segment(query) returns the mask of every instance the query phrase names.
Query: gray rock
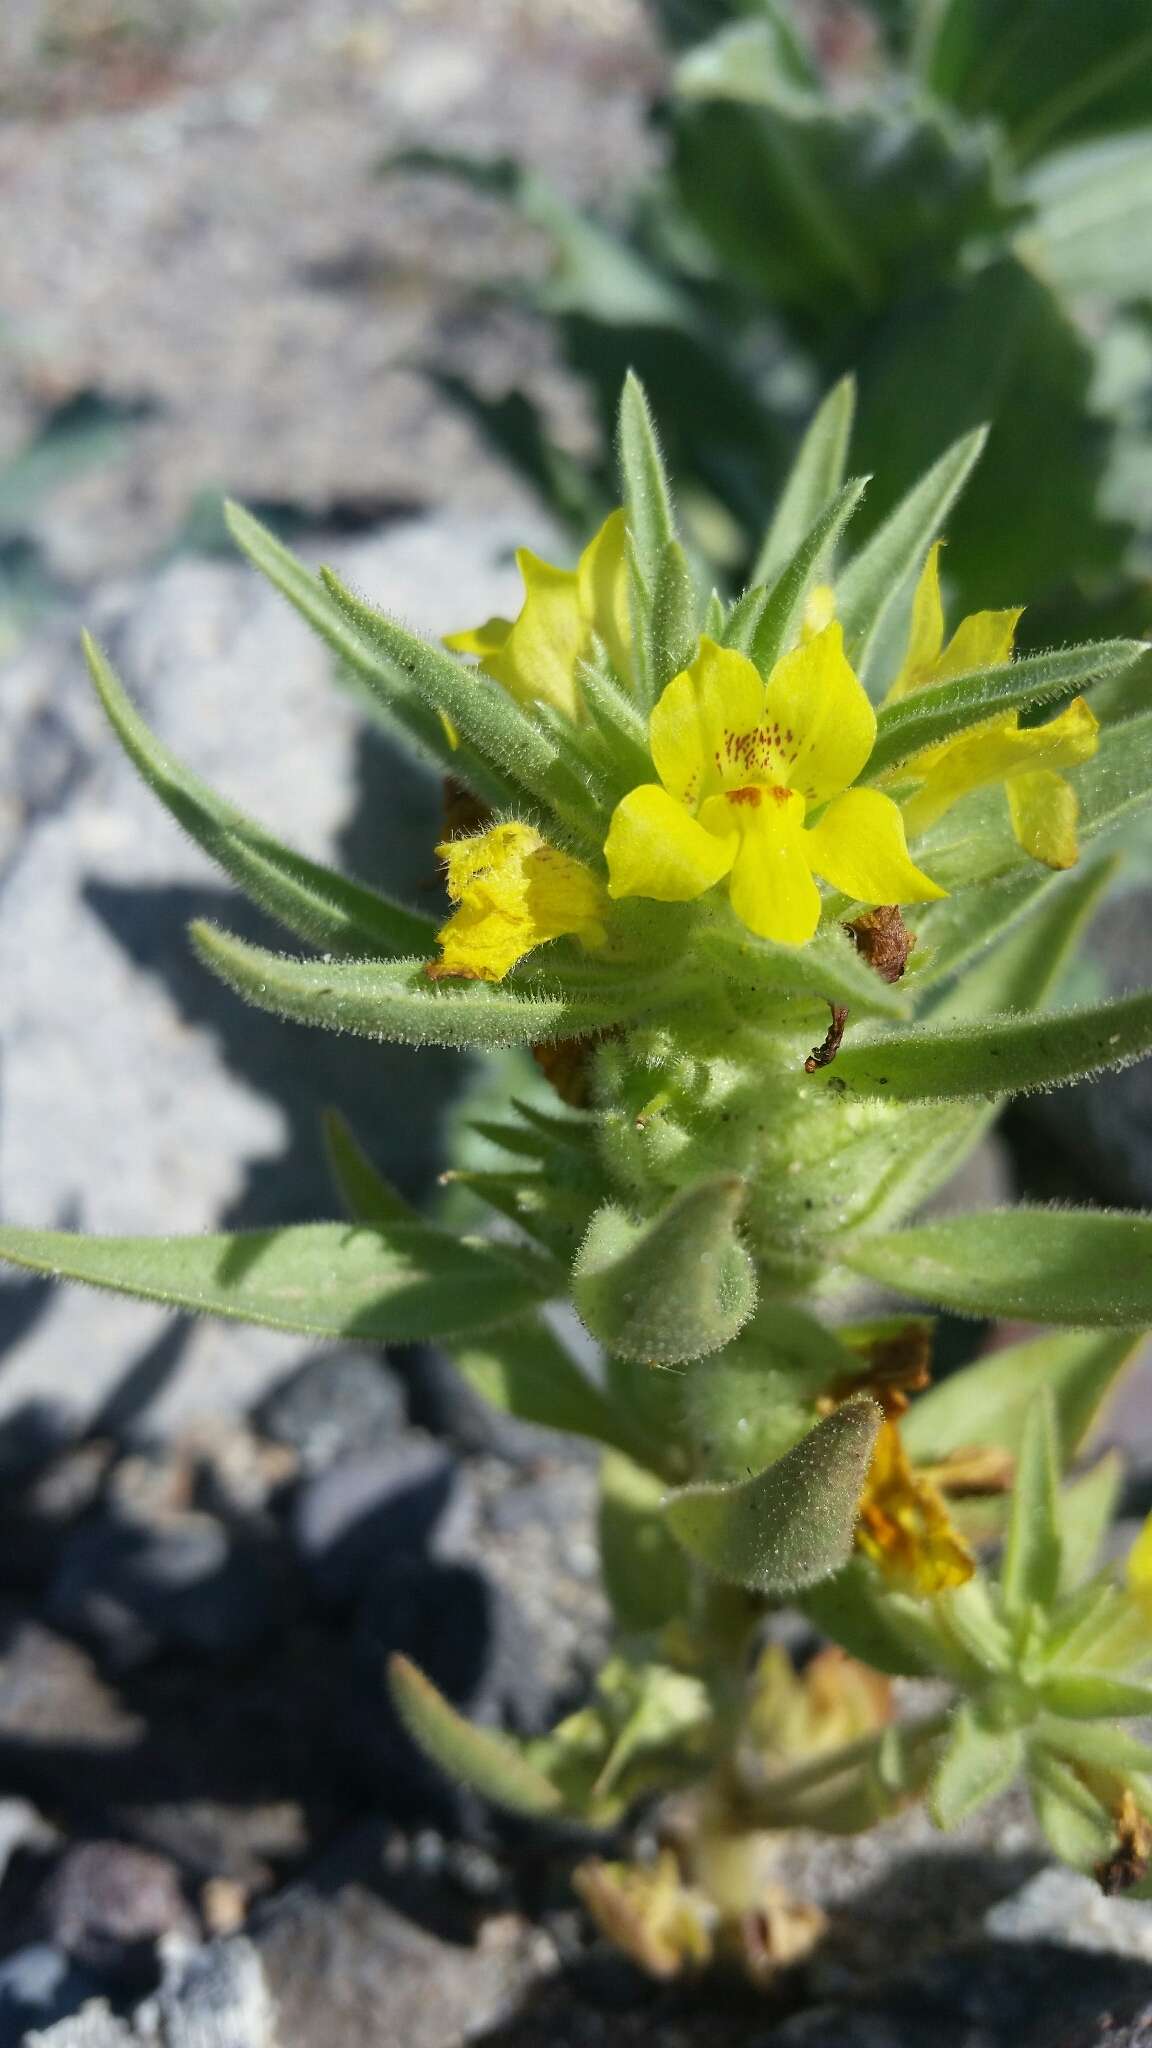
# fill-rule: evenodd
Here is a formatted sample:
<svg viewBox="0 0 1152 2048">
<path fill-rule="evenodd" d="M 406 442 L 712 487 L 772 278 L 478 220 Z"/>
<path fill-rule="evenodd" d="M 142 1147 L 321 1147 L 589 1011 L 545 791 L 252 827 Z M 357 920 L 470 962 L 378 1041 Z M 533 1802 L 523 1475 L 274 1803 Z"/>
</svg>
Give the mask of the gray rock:
<svg viewBox="0 0 1152 2048">
<path fill-rule="evenodd" d="M 397 1558 L 423 1554 L 451 1503 L 457 1484 L 457 1466 L 449 1454 L 428 1439 L 407 1435 L 372 1451 L 342 1459 L 300 1487 L 293 1511 L 293 1535 L 298 1553 L 317 1591 L 327 1600 L 353 1600 L 375 1570 Z"/>
<path fill-rule="evenodd" d="M 41 1896 L 40 1909 L 50 1940 L 73 1960 L 109 1983 L 143 1988 L 156 1969 L 156 1948 L 162 1937 L 178 1934 L 191 1938 L 196 1924 L 187 1906 L 174 1865 L 165 1858 L 119 1841 L 93 1841 L 72 1846 L 65 1854 Z"/>
<path fill-rule="evenodd" d="M 404 1394 L 400 1384 L 379 1355 L 361 1348 L 313 1356 L 266 1393 L 254 1412 L 253 1421 L 264 1436 L 297 1452 L 304 1473 L 319 1473 L 349 1454 L 372 1452 L 391 1443 L 404 1431 L 406 1419 Z"/>
<path fill-rule="evenodd" d="M 80 1969 L 58 1948 L 47 1943 L 35 1943 L 12 1952 L 0 1962 L 0 2048 L 20 2048 L 31 2027 L 46 2026 L 73 2013 L 97 1992 L 97 1984 L 90 1974 Z"/>
<path fill-rule="evenodd" d="M 985 1929 L 994 1939 L 1017 1943 L 1042 1942 L 1152 1962 L 1152 1903 L 1103 1895 L 1093 1880 L 1069 1869 L 1055 1867 L 1041 1871 L 1020 1890 L 997 1904 L 985 1917 Z"/>
<path fill-rule="evenodd" d="M 172 1964 L 152 2005 L 164 2048 L 289 2048 L 278 2037 L 276 2014 L 260 1956 L 249 1940 L 241 1937 L 204 1946 Z M 147 2024 L 148 2014 L 137 2015 L 137 2025 Z"/>
<path fill-rule="evenodd" d="M 20 2048 L 135 2048 L 141 2038 L 130 2025 L 113 2014 L 105 1999 L 89 2001 L 76 2015 L 62 2020 L 45 2031 L 35 2031 L 25 2036 Z"/>
<path fill-rule="evenodd" d="M 283 1559 L 272 1545 L 231 1537 L 219 1521 L 205 1514 L 184 1513 L 150 1528 L 98 1522 L 80 1524 L 66 1545 L 48 1599 L 48 1613 L 58 1627 L 97 1639 L 107 1657 L 124 1669 L 172 1646 L 214 1656 L 235 1655 L 256 1645 L 282 1623 L 287 1614 L 288 1588 Z"/>
</svg>

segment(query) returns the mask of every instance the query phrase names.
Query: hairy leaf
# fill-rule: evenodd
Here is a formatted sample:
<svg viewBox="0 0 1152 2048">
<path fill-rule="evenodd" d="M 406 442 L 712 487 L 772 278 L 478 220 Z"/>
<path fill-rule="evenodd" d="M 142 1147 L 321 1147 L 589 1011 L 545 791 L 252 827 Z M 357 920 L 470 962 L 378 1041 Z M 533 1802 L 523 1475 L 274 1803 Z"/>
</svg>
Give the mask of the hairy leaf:
<svg viewBox="0 0 1152 2048">
<path fill-rule="evenodd" d="M 106 714 L 127 755 L 179 825 L 219 864 L 254 902 L 299 936 L 328 951 L 366 953 L 391 958 L 435 951 L 435 923 L 279 843 L 260 826 L 221 798 L 178 762 L 146 726 L 99 647 L 86 635 L 83 643 L 91 675 Z"/>
<path fill-rule="evenodd" d="M 462 1046 L 532 1045 L 556 1038 L 576 1038 L 626 1020 L 638 1012 L 646 992 L 636 982 L 626 989 L 617 984 L 589 985 L 574 991 L 476 982 L 429 982 L 422 962 L 328 962 L 292 959 L 243 942 L 205 923 L 190 927 L 193 942 L 204 961 L 235 990 L 258 1007 L 312 1025 L 411 1044 Z"/>
<path fill-rule="evenodd" d="M 1001 1591 L 1007 1612 L 1025 1612 L 1031 1605 L 1050 1606 L 1059 1588 L 1061 1565 L 1059 1463 L 1054 1406 L 1051 1394 L 1046 1388 L 1032 1398 L 1024 1420 L 1001 1569 Z"/>
<path fill-rule="evenodd" d="M 828 391 L 809 423 L 777 501 L 776 508 L 749 577 L 750 587 L 774 583 L 788 566 L 843 485 L 855 405 L 855 384 L 852 376 L 844 376 Z"/>
<path fill-rule="evenodd" d="M 1010 1785 L 1024 1762 L 1024 1744 L 1019 1730 L 999 1731 L 983 1725 L 971 1704 L 963 1701 L 956 1711 L 946 1748 L 929 1788 L 928 1801 L 930 1814 L 938 1827 L 949 1831 Z"/>
<path fill-rule="evenodd" d="M 849 653 L 860 666 L 891 605 L 924 558 L 983 450 L 988 429 L 979 427 L 956 441 L 912 488 L 838 578 L 837 595 Z"/>
<path fill-rule="evenodd" d="M 337 1191 L 352 1221 L 384 1228 L 396 1222 L 420 1221 L 418 1213 L 390 1184 L 374 1165 L 356 1139 L 346 1120 L 338 1111 L 328 1110 L 324 1117 L 324 1136 L 328 1162 Z"/>
<path fill-rule="evenodd" d="M 1152 1217 L 1097 1210 L 1055 1210 L 1021 1207 L 1014 1210 L 979 1212 L 853 1242 L 841 1252 L 846 1265 L 914 1299 L 975 1316 L 998 1316 L 1078 1327 L 1145 1328 L 1152 1325 Z"/>
<path fill-rule="evenodd" d="M 716 1175 L 680 1192 L 655 1216 L 639 1224 L 614 1204 L 605 1204 L 594 1217 L 573 1269 L 572 1290 L 575 1305 L 593 1335 L 622 1358 L 654 1363 L 685 1361 L 710 1354 L 731 1340 L 748 1319 L 756 1301 L 756 1270 L 735 1229 L 746 1186 L 738 1175 Z"/>
<path fill-rule="evenodd" d="M 627 1458 L 609 1453 L 602 1461 L 599 1518 L 600 1555 L 604 1584 L 618 1625 L 627 1632 L 643 1633 L 660 1628 L 684 1615 L 689 1609 L 689 1566 L 683 1551 L 673 1539 L 662 1512 L 666 1489 L 664 1481 Z"/>
<path fill-rule="evenodd" d="M 778 1462 L 748 1481 L 732 1485 L 697 1485 L 670 1495 L 665 1512 L 678 1541 L 719 1579 L 771 1595 L 790 1593 L 826 1577 L 845 1561 L 851 1547 L 858 1505 L 881 1419 L 879 1408 L 869 1400 L 852 1400 L 834 1411 Z"/>
<path fill-rule="evenodd" d="M 928 1102 L 1002 1097 L 1069 1084 L 1108 1068 L 1128 1066 L 1152 1050 L 1152 996 L 1150 992 L 1087 1008 L 1034 1016 L 1008 1015 L 921 1029 L 846 1047 L 832 1064 L 814 1077 L 818 1085 L 849 1097 L 871 1097 L 890 1102 Z"/>
<path fill-rule="evenodd" d="M 762 674 L 767 675 L 778 657 L 790 648 L 802 622 L 806 598 L 832 548 L 860 503 L 868 479 L 851 479 L 817 518 L 771 586 L 753 585 L 733 609 L 724 633 L 724 643 L 749 655 Z"/>
<path fill-rule="evenodd" d="M 620 1449 L 632 1456 L 642 1455 L 642 1447 L 631 1421 L 584 1372 L 545 1321 L 535 1316 L 503 1323 L 498 1329 L 449 1341 L 445 1348 L 468 1385 L 491 1406 L 526 1423 L 548 1427 Z"/>
<path fill-rule="evenodd" d="M 908 1450 L 918 1463 L 933 1463 L 964 1447 L 991 1444 L 1016 1456 L 1020 1450 L 1027 1413 L 1038 1392 L 1048 1388 L 1053 1399 L 1062 1463 L 1068 1463 L 1083 1441 L 1103 1402 L 1134 1355 L 1140 1332 L 1068 1330 L 1047 1334 L 995 1351 L 934 1386 L 916 1400 L 900 1426 Z"/>
<path fill-rule="evenodd" d="M 525 1257 L 476 1240 L 457 1239 L 424 1223 L 395 1223 L 382 1228 L 331 1223 L 195 1237 L 100 1237 L 9 1226 L 0 1231 L 0 1258 L 24 1268 L 189 1310 L 275 1328 L 369 1342 L 409 1342 L 502 1323 L 545 1299 L 552 1288 L 548 1277 Z"/>
</svg>

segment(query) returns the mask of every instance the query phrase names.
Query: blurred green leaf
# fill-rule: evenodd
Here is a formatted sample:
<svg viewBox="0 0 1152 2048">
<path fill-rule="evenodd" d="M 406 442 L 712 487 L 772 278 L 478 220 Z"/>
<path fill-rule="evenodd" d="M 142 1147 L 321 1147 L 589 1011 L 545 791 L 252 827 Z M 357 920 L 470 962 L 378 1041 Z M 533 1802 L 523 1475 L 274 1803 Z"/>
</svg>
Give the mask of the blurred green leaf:
<svg viewBox="0 0 1152 2048">
<path fill-rule="evenodd" d="M 842 1254 L 847 1266 L 912 1298 L 965 1313 L 1085 1327 L 1109 1327 L 1130 1330 L 1152 1326 L 1152 1218 L 1109 1211 L 1020 1209 L 978 1212 L 877 1237 L 856 1239 Z"/>
<path fill-rule="evenodd" d="M 1024 1417 L 1000 1575 L 1001 1594 L 1007 1613 L 1026 1613 L 1031 1606 L 1049 1607 L 1058 1592 L 1061 1568 L 1059 1457 L 1054 1404 L 1050 1390 L 1045 1388 L 1033 1396 Z"/>
<path fill-rule="evenodd" d="M 843 1564 L 850 1550 L 859 1502 L 881 1418 L 879 1409 L 869 1400 L 853 1400 L 836 1409 L 779 1461 L 748 1481 L 732 1485 L 697 1485 L 669 1495 L 665 1512 L 672 1530 L 685 1549 L 722 1580 L 773 1595 L 792 1593 L 825 1577 Z"/>
<path fill-rule="evenodd" d="M 1014 0 L 1009 8 L 999 0 L 948 0 L 936 15 L 926 55 L 926 78 L 931 89 L 969 114 L 994 114 L 1006 124 L 1019 155 L 1028 157 L 1059 139 L 1147 125 L 1152 101 L 1152 28 L 1145 0 L 1110 0 L 1105 13 L 1083 5 L 1081 0 Z"/>
<path fill-rule="evenodd" d="M 1093 1671 L 1064 1671 L 1047 1676 L 1037 1686 L 1038 1694 L 1047 1710 L 1070 1719 L 1108 1719 L 1127 1716 L 1148 1717 L 1152 1712 L 1152 1686 Z"/>
<path fill-rule="evenodd" d="M 860 667 L 902 586 L 916 573 L 983 452 L 988 429 L 978 425 L 945 450 L 917 479 L 837 578 L 837 599 L 848 651 Z"/>
<path fill-rule="evenodd" d="M 942 1009 L 948 1017 L 982 1018 L 996 1011 L 1028 1011 L 1056 988 L 1095 908 L 1106 894 L 1123 863 L 1117 858 L 1083 863 L 1070 873 L 1052 877 L 1050 888 L 1041 877 L 1039 888 L 1024 897 L 1028 914 L 1018 919 L 1009 933 L 982 958 L 970 966 L 949 991 Z M 987 891 L 973 892 L 973 910 L 985 904 Z M 942 971 L 939 949 L 928 971 L 934 977 Z"/>
<path fill-rule="evenodd" d="M 519 1318 L 482 1334 L 450 1339 L 445 1348 L 469 1386 L 492 1406 L 524 1422 L 574 1434 L 619 1449 L 632 1456 L 642 1455 L 642 1444 L 631 1422 L 575 1362 L 569 1352 L 543 1320 Z"/>
<path fill-rule="evenodd" d="M 1028 182 L 1028 195 L 1037 212 L 1019 236 L 1022 252 L 1050 283 L 1069 295 L 1126 302 L 1152 299 L 1152 136 L 1145 132 L 1070 149 L 1038 165 Z"/>
<path fill-rule="evenodd" d="M 781 575 L 843 487 L 856 400 L 855 382 L 851 376 L 844 376 L 829 390 L 814 414 L 802 438 L 779 493 L 773 514 L 748 578 L 751 587 L 774 582 Z"/>
<path fill-rule="evenodd" d="M 457 1239 L 426 1224 L 400 1223 L 371 1228 L 332 1223 L 196 1237 L 100 1237 L 9 1226 L 0 1231 L 0 1258 L 24 1268 L 184 1309 L 270 1327 L 373 1342 L 409 1342 L 504 1322 L 546 1298 L 553 1289 L 549 1278 L 520 1255 L 475 1241 Z"/>
<path fill-rule="evenodd" d="M 602 1459 L 599 1516 L 600 1556 L 605 1589 L 619 1627 L 627 1632 L 642 1633 L 656 1630 L 689 1612 L 689 1567 L 683 1551 L 675 1542 L 662 1515 L 667 1483 L 623 1456 L 609 1453 Z"/>
<path fill-rule="evenodd" d="M 929 1811 L 936 1825 L 944 1830 L 952 1829 L 1010 1786 L 1025 1761 L 1024 1741 L 1019 1730 L 999 1730 L 983 1724 L 971 1702 L 962 1702 L 955 1713 L 944 1752 L 927 1792 Z"/>
<path fill-rule="evenodd" d="M 1090 1470 L 1064 1485 L 1061 1495 L 1060 1521 L 1062 1554 L 1061 1592 L 1071 1593 L 1088 1578 L 1099 1558 L 1105 1539 L 1115 1517 L 1125 1478 L 1123 1459 L 1117 1450 L 1101 1456 Z"/>
<path fill-rule="evenodd" d="M 420 1220 L 418 1214 L 377 1169 L 358 1142 L 346 1120 L 339 1111 L 329 1110 L 324 1117 L 324 1137 L 329 1167 L 340 1198 L 352 1222 L 382 1227 L 398 1222 Z"/>
<path fill-rule="evenodd" d="M 470 1724 L 444 1697 L 420 1669 L 405 1657 L 394 1653 L 388 1664 L 389 1687 L 398 1713 L 416 1744 L 451 1777 L 511 1812 L 537 1818 L 557 1813 L 563 1805 L 559 1792 L 507 1736 Z"/>
<path fill-rule="evenodd" d="M 1113 1819 L 1076 1772 L 1043 1745 L 1035 1742 L 1030 1748 L 1028 1776 L 1029 1790 L 1036 1817 L 1055 1856 L 1075 1868 L 1090 1869 L 1110 1852 L 1113 1842 Z"/>
<path fill-rule="evenodd" d="M 1053 1399 L 1062 1464 L 1067 1464 L 1081 1445 L 1102 1404 L 1131 1360 L 1140 1340 L 1139 1332 L 1069 1330 L 1046 1334 L 991 1352 L 918 1396 L 900 1425 L 906 1446 L 917 1463 L 934 1463 L 963 1448 L 988 1443 L 1017 1456 L 1021 1447 L 1026 1417 L 1037 1392 L 1048 1388 Z"/>
</svg>

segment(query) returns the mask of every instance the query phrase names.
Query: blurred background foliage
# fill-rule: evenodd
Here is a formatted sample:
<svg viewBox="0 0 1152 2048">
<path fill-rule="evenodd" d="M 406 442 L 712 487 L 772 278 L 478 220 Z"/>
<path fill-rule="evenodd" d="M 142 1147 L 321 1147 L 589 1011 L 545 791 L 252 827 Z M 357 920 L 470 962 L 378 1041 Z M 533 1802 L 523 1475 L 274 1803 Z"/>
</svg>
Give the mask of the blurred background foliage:
<svg viewBox="0 0 1152 2048">
<path fill-rule="evenodd" d="M 650 110 L 665 145 L 660 165 L 601 218 L 579 210 L 513 156 L 480 160 L 424 150 L 389 159 L 386 172 L 443 172 L 496 196 L 544 233 L 551 257 L 544 280 L 526 289 L 593 404 L 600 444 L 589 460 L 558 449 L 538 406 L 520 391 L 494 396 L 454 370 L 443 382 L 576 534 L 584 533 L 612 499 L 611 417 L 623 370 L 633 364 L 646 382 L 702 555 L 734 587 L 746 572 L 802 422 L 833 379 L 853 369 L 861 391 L 851 467 L 877 473 L 858 520 L 862 540 L 945 445 L 982 419 L 994 422 L 988 449 L 950 532 L 946 571 L 959 610 L 1027 601 L 1023 646 L 1087 632 L 1144 630 L 1152 549 L 1152 19 L 1145 1 L 1005 0 L 649 0 L 672 57 L 670 81 Z"/>
</svg>

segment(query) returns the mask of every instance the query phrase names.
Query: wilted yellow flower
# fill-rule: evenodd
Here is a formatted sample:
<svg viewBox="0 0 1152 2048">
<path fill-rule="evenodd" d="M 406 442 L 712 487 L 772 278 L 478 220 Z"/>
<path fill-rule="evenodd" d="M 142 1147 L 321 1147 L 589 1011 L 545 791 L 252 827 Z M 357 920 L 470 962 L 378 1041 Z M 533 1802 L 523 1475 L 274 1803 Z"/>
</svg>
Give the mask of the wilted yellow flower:
<svg viewBox="0 0 1152 2048">
<path fill-rule="evenodd" d="M 770 940 L 801 945 L 813 936 L 821 914 L 816 874 L 854 899 L 873 904 L 929 900 L 945 893 L 909 859 L 899 808 L 875 789 L 851 788 L 871 754 L 876 729 L 875 712 L 843 653 L 841 627 L 831 622 L 777 662 L 765 683 L 748 657 L 703 638 L 692 666 L 671 680 L 651 713 L 649 738 L 659 783 L 644 784 L 627 794 L 614 812 L 606 844 L 610 896 L 689 902 L 726 877 L 732 907 L 749 929 Z M 804 822 L 812 807 L 819 813 L 813 826 Z"/>
<path fill-rule="evenodd" d="M 605 940 L 604 917 L 608 907 L 603 886 L 589 868 L 546 842 L 531 826 L 509 821 L 473 837 L 444 843 L 436 851 L 446 865 L 448 894 L 459 907 L 438 934 L 443 956 L 426 970 L 433 979 L 452 977 L 499 982 L 527 952 L 551 939 L 570 934 L 578 936 L 586 946 L 597 947 Z"/>
<path fill-rule="evenodd" d="M 652 1976 L 665 1980 L 677 1976 L 686 1965 L 700 1967 L 712 1960 L 717 1913 L 703 1893 L 683 1882 L 675 1855 L 666 1849 L 650 1864 L 589 1860 L 578 1867 L 572 1877 L 575 1889 L 604 1934 Z"/>
<path fill-rule="evenodd" d="M 578 664 L 592 655 L 594 639 L 601 641 L 615 670 L 624 682 L 630 681 L 630 626 L 626 520 L 622 509 L 612 514 L 583 552 L 574 571 L 556 568 L 525 548 L 515 556 L 525 588 L 524 604 L 515 622 L 495 616 L 477 628 L 446 636 L 445 644 L 454 651 L 477 656 L 481 668 L 501 684 L 519 703 L 546 703 L 569 719 L 577 719 L 580 708 Z"/>
<path fill-rule="evenodd" d="M 975 1559 L 950 1519 L 944 1500 L 933 1484 L 912 1468 L 896 1421 L 889 1418 L 882 1423 L 859 1508 L 855 1547 L 877 1565 L 887 1579 L 903 1590 L 926 1596 L 965 1583 L 975 1571 Z"/>
<path fill-rule="evenodd" d="M 1085 701 L 1080 698 L 1042 725 L 1021 728 L 1017 711 L 996 717 L 914 757 L 898 771 L 900 780 L 918 779 L 922 787 L 903 805 L 906 829 L 913 838 L 933 825 L 959 798 L 980 787 L 1003 780 L 1015 837 L 1032 857 L 1055 870 L 1072 866 L 1078 857 L 1076 792 L 1059 771 L 1091 758 L 1098 746 L 1098 723 Z M 938 541 L 929 551 L 914 597 L 910 635 L 904 662 L 886 701 L 890 703 L 922 687 L 1011 660 L 1020 608 L 979 612 L 964 619 L 945 647 Z"/>
</svg>

